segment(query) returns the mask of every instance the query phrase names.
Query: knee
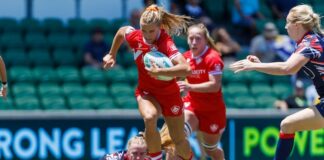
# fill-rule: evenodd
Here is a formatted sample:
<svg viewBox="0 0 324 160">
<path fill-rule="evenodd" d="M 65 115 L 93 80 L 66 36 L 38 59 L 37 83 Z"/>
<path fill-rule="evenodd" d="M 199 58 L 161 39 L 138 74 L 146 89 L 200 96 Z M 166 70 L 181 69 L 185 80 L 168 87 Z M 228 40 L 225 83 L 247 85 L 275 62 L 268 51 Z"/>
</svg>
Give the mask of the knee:
<svg viewBox="0 0 324 160">
<path fill-rule="evenodd" d="M 224 158 L 224 153 L 222 149 L 217 147 L 216 148 L 212 150 L 210 149 L 206 149 L 205 147 L 205 151 L 208 156 L 213 158 L 214 159 L 219 160 L 223 160 Z"/>
<path fill-rule="evenodd" d="M 151 114 L 147 115 L 144 115 L 143 117 L 146 129 L 153 129 L 153 128 L 155 129 L 158 118 L 158 115 L 156 114 Z"/>
<path fill-rule="evenodd" d="M 293 121 L 289 116 L 287 117 L 283 120 L 282 120 L 280 125 L 281 131 L 281 132 L 286 133 L 294 133 L 293 125 Z"/>
</svg>

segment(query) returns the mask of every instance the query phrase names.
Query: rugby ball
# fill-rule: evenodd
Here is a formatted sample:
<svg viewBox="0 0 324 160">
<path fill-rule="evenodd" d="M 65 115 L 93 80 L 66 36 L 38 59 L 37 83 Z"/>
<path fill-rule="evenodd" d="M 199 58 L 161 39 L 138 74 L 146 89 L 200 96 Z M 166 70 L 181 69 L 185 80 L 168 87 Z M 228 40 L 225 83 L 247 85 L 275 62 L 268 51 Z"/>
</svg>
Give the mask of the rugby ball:
<svg viewBox="0 0 324 160">
<path fill-rule="evenodd" d="M 151 68 L 151 66 L 152 62 L 156 64 L 159 68 L 169 68 L 173 66 L 173 64 L 169 58 L 167 56 L 160 52 L 156 50 L 152 50 L 144 55 L 143 59 L 145 67 L 150 68 Z M 173 79 L 175 77 L 162 76 L 158 76 L 157 79 L 165 81 L 169 81 Z"/>
</svg>

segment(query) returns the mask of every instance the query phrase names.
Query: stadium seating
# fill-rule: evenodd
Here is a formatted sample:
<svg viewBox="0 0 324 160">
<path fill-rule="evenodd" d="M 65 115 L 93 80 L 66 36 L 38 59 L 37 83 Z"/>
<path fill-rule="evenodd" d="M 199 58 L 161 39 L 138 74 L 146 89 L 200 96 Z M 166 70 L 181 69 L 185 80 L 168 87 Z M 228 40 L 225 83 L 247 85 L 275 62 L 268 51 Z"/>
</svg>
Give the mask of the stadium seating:
<svg viewBox="0 0 324 160">
<path fill-rule="evenodd" d="M 76 66 L 77 68 L 78 64 L 77 59 L 74 52 L 72 50 L 68 49 L 58 49 L 53 52 L 53 58 L 54 62 L 56 65 L 57 66 Z"/>
<path fill-rule="evenodd" d="M 89 83 L 84 87 L 84 91 L 87 96 L 87 97 L 96 98 L 102 98 L 104 99 L 109 97 L 110 95 L 108 88 L 105 83 L 99 83 L 95 82 L 93 83 Z"/>
<path fill-rule="evenodd" d="M 94 29 L 99 28 L 105 31 L 109 31 L 111 26 L 111 25 L 108 20 L 100 18 L 96 18 L 91 20 L 90 19 L 89 26 L 90 24 L 90 29 Z"/>
<path fill-rule="evenodd" d="M 15 98 L 21 97 L 25 97 L 29 98 L 36 97 L 37 93 L 35 88 L 33 84 L 29 83 L 19 83 L 15 84 L 12 88 L 12 94 L 13 94 Z"/>
<path fill-rule="evenodd" d="M 274 106 L 274 102 L 278 99 L 275 96 L 271 95 L 265 95 L 263 96 L 258 96 L 256 99 L 256 103 L 258 108 L 273 108 Z"/>
<path fill-rule="evenodd" d="M 255 84 L 251 84 L 250 88 L 250 92 L 251 92 L 253 96 L 269 95 L 272 95 L 272 89 L 270 85 L 263 83 L 253 83 Z"/>
<path fill-rule="evenodd" d="M 252 96 L 244 95 L 239 96 L 233 97 L 233 106 L 236 108 L 257 108 L 257 104 L 255 100 Z"/>
<path fill-rule="evenodd" d="M 2 56 L 5 60 L 7 67 L 8 80 L 10 84 L 7 101 L 0 99 L 0 110 L 9 109 L 42 109 L 49 110 L 72 109 L 137 109 L 137 104 L 134 95 L 134 89 L 137 83 L 138 72 L 134 62 L 133 54 L 125 48 L 120 49 L 117 59 L 117 66 L 107 71 L 104 70 L 80 66 L 83 62 L 83 52 L 84 44 L 90 40 L 90 31 L 95 28 L 100 27 L 105 31 L 105 40 L 110 44 L 118 28 L 128 22 L 124 19 L 109 20 L 98 18 L 90 20 L 78 19 L 69 19 L 65 25 L 61 19 L 53 18 L 47 18 L 43 20 L 33 19 L 23 19 L 19 21 L 15 19 L 7 18 L 0 18 L 0 48 Z M 223 75 L 223 93 L 225 102 L 227 107 L 236 108 L 271 108 L 275 99 L 284 99 L 292 93 L 292 88 L 289 76 L 268 76 L 264 74 L 256 72 L 245 72 L 234 74 L 231 70 L 225 69 Z M 178 48 L 187 49 L 188 46 L 185 38 L 181 37 L 173 37 Z M 220 3 L 213 12 L 213 18 L 219 18 L 222 14 L 224 10 L 221 6 L 228 2 L 221 0 Z M 248 54 L 248 49 L 243 49 L 239 55 L 243 58 Z M 204 5 L 214 3 L 212 0 L 204 1 Z M 283 22 L 275 22 L 278 26 L 283 25 Z M 209 12 L 211 6 L 207 7 Z"/>
<path fill-rule="evenodd" d="M 0 110 L 11 110 L 16 108 L 13 108 L 14 104 L 13 105 L 12 99 L 8 99 L 8 98 L 5 100 L 1 98 L 0 99 Z"/>
<path fill-rule="evenodd" d="M 3 32 L 18 32 L 22 31 L 19 29 L 21 29 L 18 24 L 17 20 L 13 18 L 0 18 L 0 31 Z"/>
<path fill-rule="evenodd" d="M 123 96 L 119 97 L 115 97 L 115 101 L 117 105 L 119 108 L 130 109 L 136 109 L 137 107 L 137 103 L 134 96 Z"/>
<path fill-rule="evenodd" d="M 24 48 L 25 46 L 25 45 L 22 38 L 21 34 L 19 33 L 13 32 L 15 33 L 10 32 L 6 32 L 1 36 L 0 41 L 1 47 L 5 49 L 12 48 Z"/>
<path fill-rule="evenodd" d="M 77 33 L 88 33 L 90 31 L 89 28 L 87 21 L 83 19 L 75 18 L 73 19 L 69 19 L 68 22 L 67 28 L 68 28 L 70 32 Z"/>
<path fill-rule="evenodd" d="M 123 68 L 119 67 L 114 67 L 116 68 L 113 68 L 109 70 L 104 72 L 105 77 L 107 82 L 114 83 L 119 83 L 128 82 L 128 78 L 126 72 Z"/>
<path fill-rule="evenodd" d="M 83 109 L 92 109 L 91 102 L 88 98 L 82 97 L 84 98 L 76 97 L 69 97 L 68 100 L 68 102 L 70 109 L 74 109 L 78 110 Z"/>
<path fill-rule="evenodd" d="M 31 32 L 38 32 L 42 33 L 43 31 L 43 27 L 41 25 L 39 20 L 35 19 L 25 18 L 26 19 L 22 19 L 19 24 L 20 24 L 20 27 L 22 31 L 26 33 Z"/>
<path fill-rule="evenodd" d="M 111 95 L 115 98 L 120 97 L 134 96 L 133 95 L 134 91 L 131 86 L 126 83 L 115 83 L 111 85 L 110 90 Z"/>
<path fill-rule="evenodd" d="M 248 77 L 246 76 L 246 72 L 242 72 L 235 74 L 233 71 L 226 69 L 223 72 L 223 77 L 224 83 L 248 83 L 248 79 L 247 79 Z"/>
<path fill-rule="evenodd" d="M 10 80 L 10 82 L 15 82 L 13 83 L 20 82 L 25 82 L 23 83 L 29 82 L 33 82 L 34 78 L 34 77 L 31 70 L 28 68 L 27 67 L 15 66 L 16 67 L 11 67 L 9 70 L 8 76 Z"/>
<path fill-rule="evenodd" d="M 81 69 L 81 73 L 82 79 L 85 83 L 96 82 L 104 82 L 105 80 L 104 74 L 103 71 L 95 68 L 89 67 L 85 67 Z"/>
<path fill-rule="evenodd" d="M 40 97 L 44 99 L 45 98 L 50 98 L 61 97 L 63 96 L 63 92 L 61 88 L 58 84 L 54 83 L 42 83 L 38 85 L 38 93 Z"/>
<path fill-rule="evenodd" d="M 43 109 L 50 110 L 58 110 L 67 109 L 66 106 L 66 105 L 65 101 L 63 97 L 45 97 L 41 99 L 41 103 L 43 107 Z"/>
<path fill-rule="evenodd" d="M 78 98 L 82 99 L 85 95 L 84 89 L 83 88 L 81 84 L 79 83 L 64 83 L 62 87 L 62 91 L 63 91 L 65 97 L 69 98 L 74 97 L 74 98 Z"/>
<path fill-rule="evenodd" d="M 21 110 L 30 110 L 41 109 L 39 101 L 37 97 L 16 97 L 15 99 L 16 109 Z"/>
<path fill-rule="evenodd" d="M 40 82 L 56 82 L 57 75 L 54 69 L 50 67 L 35 67 L 32 71 L 34 78 L 35 82 L 39 83 Z"/>
<path fill-rule="evenodd" d="M 247 95 L 249 94 L 249 90 L 247 86 L 247 85 L 240 83 L 229 83 L 226 88 L 226 93 L 229 95 L 227 96 L 234 97 L 242 95 Z"/>
<path fill-rule="evenodd" d="M 135 67 L 134 57 L 132 53 L 128 52 L 123 52 L 125 53 L 122 53 L 121 57 L 123 58 L 119 60 L 121 61 L 119 61 L 122 66 L 126 68 Z"/>
<path fill-rule="evenodd" d="M 274 95 L 276 95 L 279 99 L 283 99 L 289 97 L 287 96 L 292 95 L 293 88 L 292 87 L 289 83 L 276 83 L 274 84 L 273 85 L 273 91 Z"/>
<path fill-rule="evenodd" d="M 58 78 L 59 83 L 60 82 L 65 82 L 63 83 L 70 82 L 79 82 L 81 81 L 81 77 L 79 71 L 76 67 L 66 66 L 59 66 L 56 70 Z"/>
<path fill-rule="evenodd" d="M 47 51 L 49 50 L 43 49 L 35 49 L 30 51 L 27 56 L 28 57 L 27 59 L 30 63 L 31 66 L 36 67 L 50 67 L 54 66 L 54 63 L 52 58 L 50 52 Z"/>
<path fill-rule="evenodd" d="M 49 45 L 52 49 L 71 48 L 71 43 L 70 36 L 66 34 L 62 33 L 53 33 L 49 35 L 47 40 Z"/>
<path fill-rule="evenodd" d="M 30 49 L 47 49 L 48 45 L 47 39 L 46 39 L 45 35 L 41 32 L 28 32 L 25 37 L 25 42 L 27 46 L 26 47 Z"/>
<path fill-rule="evenodd" d="M 127 70 L 126 71 L 126 75 L 127 73 L 128 80 L 131 85 L 135 85 L 137 83 L 138 79 L 138 72 L 136 67 L 131 67 Z"/>
<path fill-rule="evenodd" d="M 225 15 L 226 3 L 228 2 L 225 0 L 221 0 L 217 1 L 217 5 L 215 5 L 215 1 L 211 0 L 204 0 L 203 3 L 204 8 L 206 8 L 206 12 L 215 20 L 221 20 Z"/>
<path fill-rule="evenodd" d="M 83 49 L 85 44 L 90 40 L 90 34 L 84 33 L 77 33 L 79 34 L 74 34 L 71 38 L 71 42 L 70 44 L 72 48 L 77 49 Z"/>
<path fill-rule="evenodd" d="M 30 61 L 26 60 L 29 58 L 27 58 L 27 54 L 21 49 L 9 49 L 11 50 L 7 50 L 7 52 L 4 52 L 3 56 L 6 61 L 6 62 L 8 65 L 9 66 L 28 66 L 30 65 Z"/>
<path fill-rule="evenodd" d="M 92 103 L 93 108 L 98 109 L 114 109 L 118 108 L 115 104 L 112 98 L 108 97 L 101 97 L 103 98 L 98 97 L 94 97 L 90 99 L 91 105 Z"/>
<path fill-rule="evenodd" d="M 65 31 L 65 26 L 64 28 L 63 21 L 61 19 L 57 18 L 45 18 L 42 22 L 41 24 L 44 29 L 45 32 L 50 33 L 57 33 Z"/>
</svg>

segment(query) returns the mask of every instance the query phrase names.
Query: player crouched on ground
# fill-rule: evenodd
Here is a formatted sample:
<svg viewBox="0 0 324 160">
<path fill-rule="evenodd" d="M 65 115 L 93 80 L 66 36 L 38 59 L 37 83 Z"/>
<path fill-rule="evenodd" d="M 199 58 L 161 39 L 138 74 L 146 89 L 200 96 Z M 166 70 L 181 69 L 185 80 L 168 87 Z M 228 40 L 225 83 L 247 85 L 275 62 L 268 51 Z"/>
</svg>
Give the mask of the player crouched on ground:
<svg viewBox="0 0 324 160">
<path fill-rule="evenodd" d="M 128 142 L 127 146 L 127 150 L 118 152 L 111 154 L 107 154 L 100 160 L 149 160 L 148 156 L 147 155 L 147 145 L 144 138 L 142 133 L 140 133 L 140 134 L 136 136 L 131 138 Z"/>
</svg>

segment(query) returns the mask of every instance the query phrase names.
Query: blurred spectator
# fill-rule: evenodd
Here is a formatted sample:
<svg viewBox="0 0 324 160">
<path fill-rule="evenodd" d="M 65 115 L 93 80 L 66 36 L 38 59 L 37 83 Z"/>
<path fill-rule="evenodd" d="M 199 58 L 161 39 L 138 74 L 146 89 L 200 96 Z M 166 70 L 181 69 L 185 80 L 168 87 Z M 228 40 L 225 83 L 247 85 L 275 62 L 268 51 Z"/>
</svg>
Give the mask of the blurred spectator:
<svg viewBox="0 0 324 160">
<path fill-rule="evenodd" d="M 297 0 L 266 0 L 267 5 L 268 5 L 272 12 L 273 18 L 276 19 L 285 19 L 288 14 L 289 10 L 293 7 L 297 5 Z"/>
<path fill-rule="evenodd" d="M 188 16 L 191 16 L 193 18 L 198 19 L 203 16 L 205 16 L 205 13 L 201 6 L 200 7 L 201 0 L 187 0 L 187 2 L 184 7 L 184 14 Z"/>
<path fill-rule="evenodd" d="M 130 15 L 129 21 L 129 25 L 134 27 L 136 29 L 140 29 L 139 22 L 140 24 L 141 10 L 137 9 L 136 9 L 132 10 L 132 11 Z"/>
<path fill-rule="evenodd" d="M 256 24 L 256 20 L 259 19 L 263 19 L 264 17 L 259 11 L 259 1 L 257 0 L 234 0 L 234 5 L 232 11 L 232 23 L 239 26 L 247 29 L 248 31 L 248 33 L 244 32 L 249 39 L 255 35 L 257 34 Z"/>
<path fill-rule="evenodd" d="M 251 42 L 250 50 L 250 54 L 257 56 L 262 62 L 264 62 L 285 61 L 290 55 L 294 50 L 295 45 L 293 41 L 286 35 L 279 35 L 278 31 L 276 27 L 272 22 L 269 22 L 265 24 L 264 28 L 263 33 L 253 38 Z"/>
<path fill-rule="evenodd" d="M 102 30 L 98 28 L 97 28 L 93 30 L 91 34 L 91 40 L 85 45 L 84 50 L 84 60 L 86 64 L 86 65 L 91 66 L 97 68 L 101 68 L 102 64 L 102 60 L 105 54 L 109 49 L 108 45 L 104 40 L 104 34 Z"/>
<path fill-rule="evenodd" d="M 283 100 L 277 100 L 275 103 L 275 107 L 281 110 L 285 110 L 283 111 L 293 108 L 304 108 L 309 106 L 307 102 L 307 100 L 305 96 L 305 91 L 303 82 L 299 80 L 297 80 L 295 85 L 294 94 L 291 96 L 282 101 Z"/>
<path fill-rule="evenodd" d="M 193 18 L 201 22 L 206 25 L 208 29 L 212 28 L 213 24 L 213 22 L 209 16 L 208 18 L 208 16 L 205 12 L 201 5 L 201 0 L 186 0 L 187 3 L 185 5 L 183 11 L 184 9 L 184 14 Z"/>
<path fill-rule="evenodd" d="M 185 6 L 186 2 L 186 0 L 171 0 L 170 3 L 170 12 L 174 14 L 181 15 L 183 14 L 183 6 Z"/>
<path fill-rule="evenodd" d="M 314 85 L 313 84 L 309 86 L 306 89 L 305 95 L 307 99 L 308 106 L 311 106 L 318 103 L 316 102 L 319 102 L 319 96 Z"/>
<path fill-rule="evenodd" d="M 222 54 L 222 57 L 225 62 L 225 64 L 230 64 L 231 62 L 236 60 L 236 54 L 240 51 L 241 47 L 229 34 L 226 30 L 226 29 L 222 27 L 220 28 L 216 28 L 212 31 L 212 35 L 211 35 L 214 40 L 219 52 L 223 53 Z"/>
</svg>

